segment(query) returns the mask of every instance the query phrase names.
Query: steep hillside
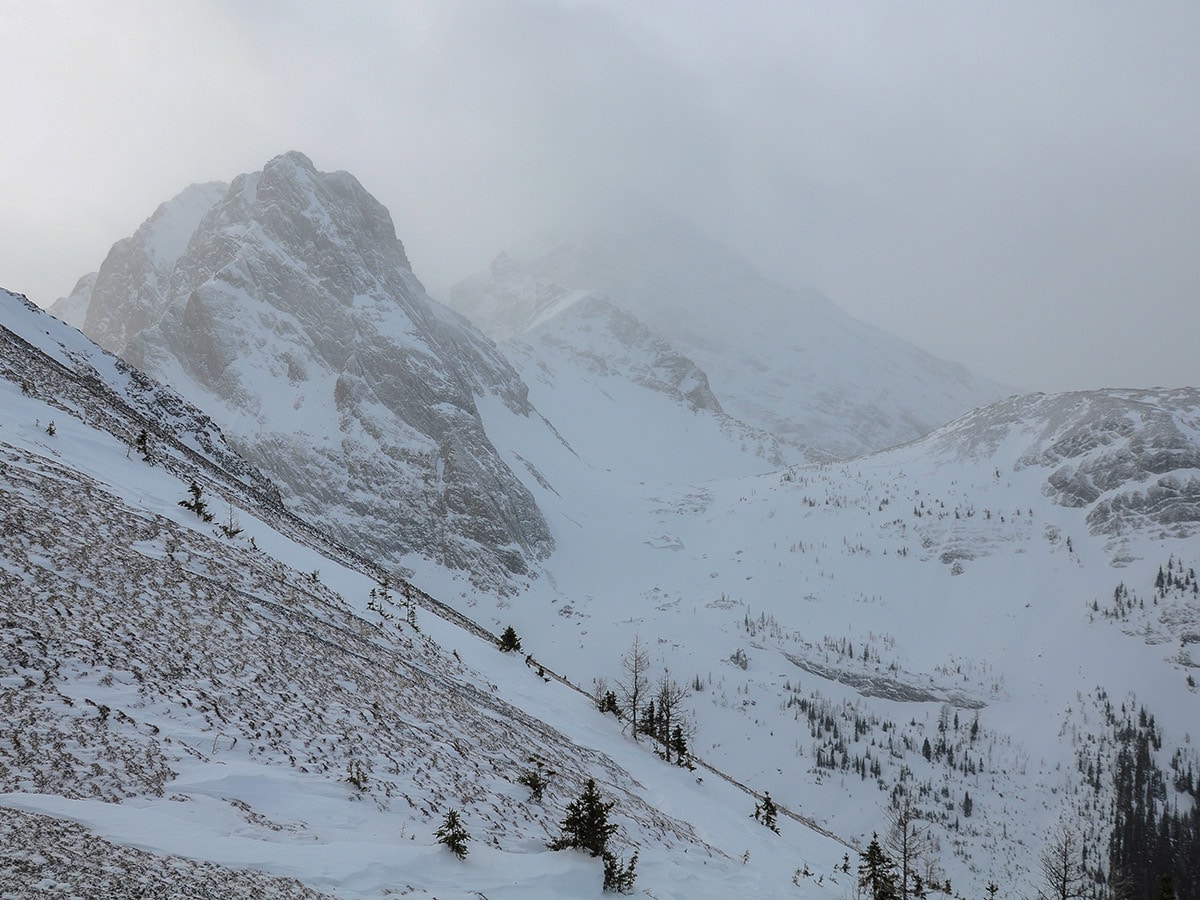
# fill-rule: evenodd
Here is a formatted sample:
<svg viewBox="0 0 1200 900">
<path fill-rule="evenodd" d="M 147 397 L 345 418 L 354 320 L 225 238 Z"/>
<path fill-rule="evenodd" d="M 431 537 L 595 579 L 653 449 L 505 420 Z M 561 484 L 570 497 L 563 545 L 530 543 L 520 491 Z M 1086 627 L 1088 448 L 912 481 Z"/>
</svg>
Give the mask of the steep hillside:
<svg viewBox="0 0 1200 900">
<path fill-rule="evenodd" d="M 1011 392 L 970 374 L 965 368 L 935 358 L 894 337 L 855 320 L 818 293 L 793 291 L 769 281 L 723 246 L 679 224 L 647 215 L 618 229 L 594 233 L 556 245 L 522 263 L 504 255 L 487 271 L 452 288 L 448 302 L 498 341 L 520 334 L 542 318 L 567 291 L 598 291 L 660 333 L 706 373 L 713 392 L 730 416 L 799 446 L 837 457 L 849 457 L 911 440 L 973 408 L 1004 397 Z"/>
<path fill-rule="evenodd" d="M 75 330 L 63 327 L 24 297 L 0 290 L 0 377 L 19 387 L 23 396 L 43 401 L 62 415 L 75 416 L 124 443 L 129 450 L 178 472 L 202 470 L 211 478 L 221 479 L 228 489 L 251 495 L 268 504 L 279 504 L 278 492 L 268 478 L 233 451 L 216 425 L 206 414 L 119 358 L 107 353 Z M 46 427 L 54 420 L 47 418 Z"/>
<path fill-rule="evenodd" d="M 209 411 L 241 452 L 279 483 L 288 507 L 370 557 L 395 565 L 413 553 L 474 574 L 479 583 L 501 586 L 552 550 L 553 540 L 534 502 L 494 449 L 480 421 L 476 400 L 495 395 L 510 417 L 530 417 L 525 387 L 495 348 L 458 317 L 430 300 L 413 274 L 386 210 L 347 172 L 320 173 L 303 154 L 292 153 L 272 159 L 261 172 L 239 176 L 228 186 L 193 187 L 157 212 L 132 238 L 116 243 L 93 285 L 84 331 Z"/>
<path fill-rule="evenodd" d="M 584 696 L 496 647 L 492 638 L 411 588 L 310 535 L 304 541 L 263 489 L 247 491 L 209 456 L 187 454 L 183 442 L 164 440 L 146 460 L 113 425 L 130 382 L 166 400 L 170 392 L 132 372 L 17 296 L 0 293 L 5 321 L 0 395 L 0 706 L 4 711 L 0 758 L 0 890 L 131 896 L 169 892 L 174 896 L 406 896 L 543 898 L 601 896 L 601 864 L 584 853 L 546 848 L 588 778 L 612 804 L 613 850 L 626 860 L 638 852 L 637 884 L 657 897 L 778 896 L 801 866 L 811 869 L 812 896 L 837 897 L 849 878 L 836 868 L 846 848 L 786 817 L 778 836 L 747 816 L 755 799 L 733 785 L 667 764 L 630 740 Z M 450 809 L 458 810 L 472 838 L 465 862 L 434 842 L 434 831 Z M 23 391 L 19 373 L 45 373 L 51 356 L 63 366 L 62 379 Z M 536 800 L 524 781 L 540 770 L 546 785 Z M 190 479 L 176 468 L 189 460 L 195 467 Z"/>
</svg>

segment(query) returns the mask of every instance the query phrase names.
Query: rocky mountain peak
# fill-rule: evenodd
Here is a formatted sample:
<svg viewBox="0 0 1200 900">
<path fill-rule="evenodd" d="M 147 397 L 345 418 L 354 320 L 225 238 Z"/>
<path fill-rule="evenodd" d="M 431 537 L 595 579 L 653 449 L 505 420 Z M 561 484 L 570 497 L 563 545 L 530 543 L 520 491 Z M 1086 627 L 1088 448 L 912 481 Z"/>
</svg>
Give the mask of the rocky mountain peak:
<svg viewBox="0 0 1200 900">
<path fill-rule="evenodd" d="M 504 462 L 486 435 L 476 398 L 494 396 L 505 415 L 528 416 L 527 387 L 493 346 L 460 317 L 431 300 L 412 272 L 389 213 L 349 172 L 319 172 L 301 152 L 274 157 L 261 171 L 237 176 L 194 221 L 183 251 L 168 268 L 147 247 L 157 226 L 153 217 L 131 238 L 117 244 L 98 275 L 84 330 L 209 410 L 237 447 L 279 483 L 292 507 L 360 551 L 393 565 L 412 552 L 470 571 L 481 579 L 506 578 L 548 553 L 553 541 L 535 502 Z"/>
<path fill-rule="evenodd" d="M 227 186 L 219 181 L 190 186 L 170 200 L 160 205 L 133 235 L 114 244 L 100 268 L 88 300 L 83 330 L 102 347 L 120 355 L 124 353 L 132 336 L 154 323 L 162 313 L 164 297 L 176 262 L 183 254 L 201 219 L 225 193 Z"/>
</svg>

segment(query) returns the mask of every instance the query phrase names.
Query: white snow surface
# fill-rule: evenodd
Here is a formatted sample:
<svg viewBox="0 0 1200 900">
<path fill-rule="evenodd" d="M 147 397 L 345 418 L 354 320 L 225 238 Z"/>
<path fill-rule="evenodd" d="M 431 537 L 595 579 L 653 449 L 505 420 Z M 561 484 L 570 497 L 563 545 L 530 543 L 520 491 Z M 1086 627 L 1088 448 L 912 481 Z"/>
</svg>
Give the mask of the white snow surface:
<svg viewBox="0 0 1200 900">
<path fill-rule="evenodd" d="M 654 447 L 656 436 L 616 427 L 593 396 L 570 415 L 567 396 L 588 397 L 586 385 L 563 390 L 560 428 L 573 450 L 504 428 L 501 418 L 484 416 L 494 441 L 527 464 L 528 483 L 554 529 L 557 548 L 542 580 L 516 598 L 489 600 L 413 559 L 416 580 L 485 623 L 513 623 L 537 658 L 581 685 L 621 678 L 620 658 L 636 635 L 651 648 L 654 668 L 690 685 L 696 751 L 707 760 L 859 846 L 887 828 L 885 813 L 894 785 L 906 785 L 938 840 L 938 871 L 967 896 L 979 895 L 990 879 L 1031 895 L 1038 879 L 1037 856 L 1050 829 L 1062 819 L 1077 825 L 1104 857 L 1108 795 L 1082 785 L 1080 754 L 1112 751 L 1101 711 L 1106 700 L 1150 710 L 1164 730 L 1164 762 L 1176 748 L 1192 760 L 1200 710 L 1195 682 L 1200 661 L 1200 603 L 1192 589 L 1156 598 L 1153 585 L 1160 566 L 1192 571 L 1198 562 L 1200 390 L 1110 391 L 1018 398 L 976 411 L 916 442 L 854 460 L 698 480 L 699 463 L 682 454 L 672 478 Z M 612 398 L 627 422 L 678 423 L 651 395 L 630 390 Z M 1145 606 L 1122 618 L 1111 608 L 1119 584 L 1132 589 Z M 925 739 L 951 750 L 927 761 L 921 751 Z M 1080 483 L 1097 487 L 1095 494 L 1072 493 Z M 534 377 L 530 396 L 545 409 Z"/>
<path fill-rule="evenodd" d="M 374 610 L 378 575 L 352 563 L 334 545 L 300 541 L 281 526 L 277 510 L 248 504 L 219 479 L 203 482 L 212 509 L 228 508 L 244 532 L 230 539 L 179 505 L 187 486 L 168 466 L 143 462 L 121 439 L 70 414 L 57 401 L 0 378 L 0 524 L 7 536 L 1 557 L 0 701 L 7 710 L 0 760 L 0 820 L 15 824 L 15 809 L 83 825 L 84 832 L 40 827 L 53 844 L 0 864 L 4 890 L 78 890 L 81 883 L 47 861 L 97 844 L 90 834 L 131 850 L 105 877 L 113 897 L 151 887 L 193 896 L 206 883 L 225 896 L 261 896 L 284 885 L 252 878 L 286 877 L 331 896 L 600 897 L 600 861 L 574 851 L 554 852 L 544 846 L 587 776 L 615 803 L 616 848 L 624 856 L 639 852 L 637 889 L 657 897 L 780 896 L 802 864 L 810 867 L 801 896 L 838 897 L 850 882 L 834 869 L 848 848 L 788 818 L 777 836 L 749 817 L 755 798 L 717 776 L 666 765 L 569 686 L 539 676 L 522 660 L 421 604 L 419 630 Z M 1 294 L 4 327 L 61 359 L 85 351 L 82 337 L 13 295 Z M 433 831 L 450 807 L 459 807 L 475 840 L 461 863 L 433 841 Z M 541 804 L 515 781 L 535 754 L 556 772 Z M 368 773 L 361 789 L 346 783 L 352 762 Z M 76 878 L 101 878 L 90 859 L 76 866 Z M 392 581 L 393 600 L 377 608 L 397 611 L 400 582 Z M 199 874 L 179 858 L 218 864 Z"/>
<path fill-rule="evenodd" d="M 1104 858 L 1110 793 L 1084 784 L 1084 761 L 1112 762 L 1106 703 L 1151 711 L 1163 732 L 1162 762 L 1176 752 L 1198 766 L 1200 604 L 1193 589 L 1155 590 L 1158 571 L 1192 572 L 1200 558 L 1200 390 L 1099 391 L 1005 399 L 916 437 L 1000 391 L 847 319 L 825 300 L 782 291 L 690 239 L 673 248 L 668 272 L 657 268 L 661 248 L 648 239 L 619 253 L 562 248 L 523 268 L 503 258 L 471 293 L 529 390 L 526 414 L 496 390 L 472 390 L 472 401 L 490 444 L 535 500 L 555 546 L 519 590 L 489 591 L 419 548 L 389 562 L 419 589 L 419 634 L 405 623 L 395 579 L 391 605 L 372 598 L 382 572 L 210 472 L 204 487 L 247 531 L 231 542 L 181 508 L 187 471 L 169 460 L 149 467 L 81 407 L 0 379 L 0 510 L 14 535 L 0 564 L 6 618 L 42 635 L 0 629 L 12 648 L 0 695 L 47 747 L 61 740 L 74 761 L 59 769 L 0 740 L 8 787 L 0 805 L 71 819 L 116 844 L 284 876 L 337 896 L 598 897 L 599 862 L 544 848 L 567 804 L 589 775 L 614 802 L 621 853 L 639 852 L 637 890 L 650 897 L 853 897 L 853 878 L 837 866 L 880 831 L 895 787 L 909 792 L 938 846 L 928 872 L 973 897 L 992 879 L 1016 896 L 1035 894 L 1038 854 L 1053 824 L 1069 819 Z M 750 818 L 755 797 L 702 765 L 694 774 L 666 764 L 556 675 L 584 690 L 622 678 L 620 659 L 636 636 L 649 648 L 653 672 L 683 684 L 696 757 L 829 833 L 784 814 L 778 837 Z M 278 420 L 298 435 L 329 410 L 278 392 L 290 322 L 279 316 L 241 333 L 235 380 L 249 389 L 223 413 L 246 439 Z M 72 331 L 10 296 L 2 324 L 71 367 L 84 357 L 118 390 L 130 375 Z M 432 832 L 448 806 L 460 807 L 476 841 L 462 864 L 432 842 Z M 367 292 L 346 298 L 353 313 L 402 346 L 404 321 Z M 559 773 L 540 807 L 515 780 L 535 753 Z M 437 600 L 493 632 L 515 625 L 531 664 L 497 649 Z M 245 309 L 234 265 L 203 302 Z M 846 460 L 821 462 L 777 439 L 842 455 L 909 437 L 909 443 Z M 163 365 L 160 374 L 206 406 L 192 374 Z M 351 762 L 368 767 L 368 791 L 347 785 Z M 178 664 L 166 635 L 191 647 L 192 662 Z M 234 184 L 250 203 L 257 181 Z M 327 473 L 346 459 L 331 445 Z M 750 295 L 771 313 L 748 315 Z M 109 731 L 94 728 L 102 704 Z"/>
</svg>

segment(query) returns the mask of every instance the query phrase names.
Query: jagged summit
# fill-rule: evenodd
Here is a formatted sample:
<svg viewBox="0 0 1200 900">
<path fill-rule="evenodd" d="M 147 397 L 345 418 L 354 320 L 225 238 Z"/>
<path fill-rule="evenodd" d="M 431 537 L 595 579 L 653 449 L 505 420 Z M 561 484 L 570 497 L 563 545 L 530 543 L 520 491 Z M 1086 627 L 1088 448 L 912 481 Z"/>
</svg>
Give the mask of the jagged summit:
<svg viewBox="0 0 1200 900">
<path fill-rule="evenodd" d="M 553 545 L 537 505 L 497 453 L 484 430 L 475 398 L 495 396 L 505 415 L 524 417 L 530 412 L 525 385 L 495 348 L 458 316 L 431 300 L 413 273 L 388 212 L 349 172 L 319 172 L 301 152 L 276 156 L 258 172 L 239 175 L 229 184 L 190 189 L 157 212 L 133 237 L 115 245 L 95 281 L 84 330 L 99 342 L 210 410 L 239 449 L 278 482 L 291 507 L 366 554 L 398 565 L 408 553 L 423 555 L 488 580 L 522 572 Z M 188 230 L 187 240 L 164 240 Z"/>
<path fill-rule="evenodd" d="M 818 292 L 793 290 L 771 282 L 726 247 L 691 228 L 650 214 L 635 221 L 591 231 L 552 245 L 519 264 L 507 255 L 497 259 L 490 272 L 471 277 L 453 288 L 448 302 L 496 340 L 517 335 L 568 290 L 599 291 L 654 329 L 707 373 L 712 389 L 728 413 L 783 440 L 833 456 L 847 457 L 908 441 L 973 408 L 1005 397 L 1010 391 L 975 376 L 960 365 L 940 360 L 890 335 L 855 320 Z"/>
<path fill-rule="evenodd" d="M 157 208 L 133 235 L 114 244 L 93 280 L 87 295 L 86 311 L 80 327 L 102 347 L 123 356 L 132 337 L 158 320 L 163 310 L 175 264 L 184 253 L 191 237 L 203 217 L 225 194 L 228 186 L 218 181 L 190 186 Z M 70 297 L 79 297 L 81 292 L 78 284 Z"/>
</svg>

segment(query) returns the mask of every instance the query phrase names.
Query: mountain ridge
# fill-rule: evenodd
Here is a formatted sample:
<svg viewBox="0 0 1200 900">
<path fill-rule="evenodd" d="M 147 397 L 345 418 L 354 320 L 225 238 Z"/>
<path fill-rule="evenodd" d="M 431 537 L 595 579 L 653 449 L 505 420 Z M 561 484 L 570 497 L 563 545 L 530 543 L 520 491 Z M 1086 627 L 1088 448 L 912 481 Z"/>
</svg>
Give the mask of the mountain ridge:
<svg viewBox="0 0 1200 900">
<path fill-rule="evenodd" d="M 106 264 L 96 279 L 85 327 L 111 348 L 212 411 L 241 452 L 274 477 L 294 509 L 362 552 L 399 566 L 408 554 L 421 553 L 476 574 L 481 583 L 501 585 L 524 574 L 553 548 L 553 540 L 532 499 L 497 454 L 481 424 L 475 397 L 494 393 L 513 417 L 530 417 L 525 387 L 501 356 L 461 318 L 428 298 L 410 266 L 387 212 L 348 172 L 319 173 L 305 155 L 294 152 L 271 159 L 261 172 L 241 175 L 205 210 L 177 256 L 163 255 L 171 267 L 166 291 L 162 272 L 146 267 L 155 222 L 172 219 L 162 208 L 131 240 L 116 245 L 110 259 L 135 261 L 129 265 Z M 203 190 L 206 201 L 223 185 Z M 204 203 L 182 204 L 193 213 Z"/>
<path fill-rule="evenodd" d="M 1013 393 L 851 317 L 823 295 L 776 285 L 716 240 L 660 216 L 645 215 L 633 221 L 591 229 L 536 252 L 523 264 L 505 252 L 488 269 L 452 287 L 447 303 L 470 318 L 497 341 L 516 336 L 568 290 L 601 292 L 656 331 L 705 371 L 713 390 L 729 414 L 751 426 L 826 456 L 846 458 L 913 439 L 969 410 Z"/>
<path fill-rule="evenodd" d="M 265 836 L 273 872 L 297 865 L 306 882 L 350 896 L 407 877 L 407 889 L 492 897 L 596 896 L 581 882 L 588 861 L 553 857 L 544 850 L 557 818 L 583 778 L 637 811 L 621 821 L 625 852 L 638 848 L 647 891 L 657 896 L 845 896 L 855 886 L 846 844 L 863 849 L 890 815 L 908 807 L 931 840 L 920 869 L 927 884 L 952 881 L 964 897 L 983 893 L 989 882 L 1011 895 L 1033 894 L 1041 855 L 1063 826 L 1087 848 L 1086 879 L 1101 886 L 1125 873 L 1135 755 L 1144 784 L 1161 785 L 1138 797 L 1155 835 L 1166 820 L 1182 848 L 1200 848 L 1199 765 L 1191 734 L 1200 668 L 1200 394 L 1195 387 L 1019 396 L 968 411 L 918 437 L 850 460 L 779 445 L 732 414 L 711 371 L 748 366 L 736 387 L 804 384 L 795 358 L 771 379 L 760 377 L 777 349 L 817 358 L 863 336 L 820 297 L 801 309 L 815 327 L 798 345 L 794 292 L 769 293 L 770 315 L 755 319 L 735 304 L 665 335 L 618 293 L 573 286 L 561 274 L 610 265 L 563 248 L 531 267 L 504 258 L 475 284 L 476 297 L 507 277 L 513 326 L 498 350 L 454 313 L 422 301 L 411 316 L 396 313 L 374 285 L 393 278 L 423 296 L 378 206 L 338 210 L 328 198 L 359 196 L 351 177 L 336 173 L 326 184 L 303 155 L 276 158 L 206 213 L 171 283 L 180 282 L 156 326 L 133 337 L 133 348 L 241 434 L 261 438 L 261 424 L 306 442 L 305 421 L 340 421 L 344 404 L 365 453 L 338 457 L 359 464 L 418 426 L 384 433 L 388 392 L 413 389 L 416 422 L 442 416 L 480 431 L 554 538 L 527 578 L 505 563 L 506 553 L 536 558 L 518 541 L 447 515 L 418 490 L 416 507 L 459 526 L 466 540 L 445 553 L 437 532 L 411 537 L 416 551 L 354 554 L 207 467 L 199 487 L 238 514 L 265 556 L 179 509 L 193 465 L 148 466 L 131 454 L 132 424 L 108 429 L 83 399 L 86 379 L 49 379 L 25 393 L 11 375 L 0 380 L 7 418 L 0 486 L 13 494 L 6 551 L 11 618 L 43 636 L 1 630 L 10 671 L 0 683 L 24 728 L 51 746 L 103 703 L 113 741 L 136 741 L 143 751 L 151 722 L 173 740 L 162 740 L 142 768 L 163 776 L 215 834 L 250 827 Z M 609 278 L 624 292 L 662 290 L 667 301 L 654 317 L 713 312 L 714 299 L 762 284 L 752 270 L 687 239 L 669 266 L 653 275 L 655 243 L 643 242 Z M 75 767 L 68 781 L 0 740 L 18 789 L 5 796 L 34 811 L 79 808 L 100 833 L 161 852 L 179 853 L 146 822 L 175 821 L 170 802 L 126 818 L 37 792 L 38 783 L 74 792 L 88 780 Z M 689 748 L 725 776 L 664 766 L 649 750 L 671 753 L 646 708 L 630 708 L 625 660 L 643 648 L 649 670 L 685 698 L 679 719 Z M 218 638 L 189 651 L 197 662 L 181 674 L 157 656 L 144 708 L 130 701 L 149 666 L 131 653 L 144 630 L 147 646 L 163 648 L 165 631 L 140 626 L 127 610 L 171 609 Z M 486 836 L 465 868 L 433 854 L 428 834 L 449 802 Z M 328 504 L 307 500 L 323 530 L 387 530 L 345 504 L 345 483 L 328 477 Z M 51 372 L 32 345 L 83 341 L 23 318 L 11 372 Z M 525 798 L 518 779 L 533 758 L 570 772 L 550 808 Z M 886 434 L 899 418 L 832 392 L 825 411 L 853 418 L 866 409 L 863 434 Z M 844 845 L 801 833 L 782 815 L 781 835 L 758 822 L 767 793 Z M 448 367 L 391 375 L 389 352 L 408 347 L 415 361 L 454 357 Z M 103 685 L 89 675 L 97 640 L 121 663 Z M 300 814 L 263 785 L 300 784 L 311 802 Z M 516 627 L 524 660 L 495 652 L 493 633 Z M 326 661 L 301 670 L 246 636 L 265 634 L 285 655 Z M 119 625 L 96 635 L 101 599 L 129 595 L 110 615 Z M 362 830 L 412 823 L 413 847 Z M 1189 857 L 1168 858 L 1180 892 L 1192 890 Z M 468 512 L 483 483 L 471 473 L 455 482 Z M 336 835 L 352 861 L 335 862 L 317 832 Z M 339 221 L 365 244 L 341 252 Z M 124 785 L 118 766 L 96 782 L 103 791 Z M 294 842 L 313 858 L 303 863 L 271 841 Z M 621 721 L 599 712 L 613 688 Z M 480 548 L 500 580 L 479 578 Z M 850 387 L 887 381 L 886 365 Z M 84 643 L 37 641 L 76 630 Z M 255 710 L 259 674 L 274 687 Z M 896 370 L 897 392 L 923 383 Z M 269 299 L 284 294 L 298 304 L 287 314 Z M 225 844 L 206 845 L 214 859 L 230 860 Z M 258 450 L 286 456 L 283 438 Z M 80 759 L 96 750 L 94 736 L 79 744 Z M 395 461 L 420 471 L 420 453 Z M 841 422 L 842 438 L 855 438 L 855 421 Z"/>
</svg>

